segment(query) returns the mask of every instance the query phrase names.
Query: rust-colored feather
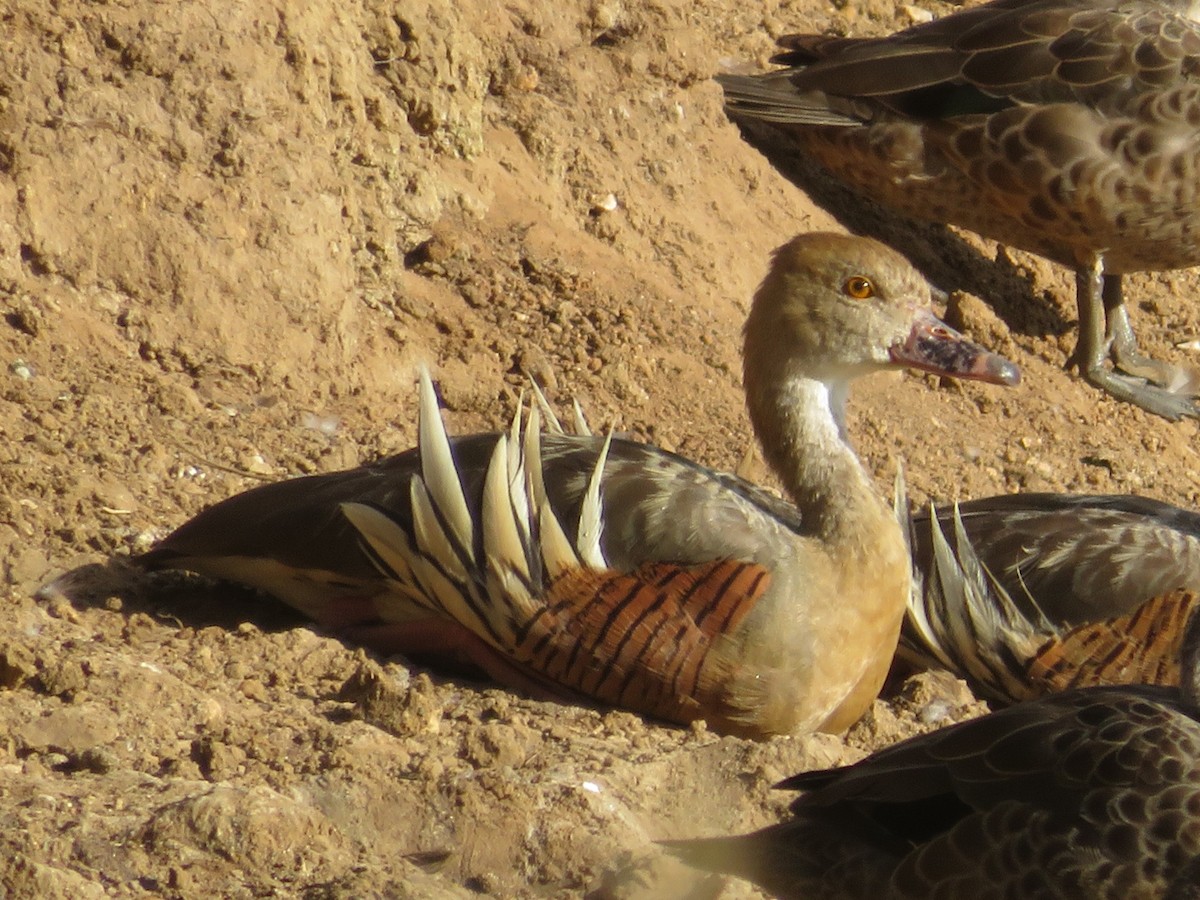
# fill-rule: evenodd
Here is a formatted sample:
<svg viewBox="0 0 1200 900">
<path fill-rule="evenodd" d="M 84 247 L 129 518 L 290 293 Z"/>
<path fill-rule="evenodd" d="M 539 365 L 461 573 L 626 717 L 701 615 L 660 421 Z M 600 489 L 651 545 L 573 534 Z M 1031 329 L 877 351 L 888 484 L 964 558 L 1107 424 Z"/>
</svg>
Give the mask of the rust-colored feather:
<svg viewBox="0 0 1200 900">
<path fill-rule="evenodd" d="M 1180 653 L 1185 626 L 1197 604 L 1197 595 L 1191 591 L 1179 590 L 1146 601 L 1130 614 L 1078 626 L 1046 642 L 1028 664 L 1028 679 L 1043 691 L 1055 691 L 1078 687 L 1124 684 L 1178 684 Z"/>
<path fill-rule="evenodd" d="M 725 707 L 725 668 L 718 649 L 722 636 L 733 632 L 769 585 L 770 577 L 765 568 L 751 563 L 727 560 L 686 567 L 658 563 L 643 565 L 631 573 L 577 569 L 558 577 L 547 590 L 544 607 L 534 618 L 519 626 L 514 658 L 539 674 L 601 702 L 637 709 L 673 721 L 688 721 L 698 716 L 724 722 L 734 711 Z"/>
</svg>

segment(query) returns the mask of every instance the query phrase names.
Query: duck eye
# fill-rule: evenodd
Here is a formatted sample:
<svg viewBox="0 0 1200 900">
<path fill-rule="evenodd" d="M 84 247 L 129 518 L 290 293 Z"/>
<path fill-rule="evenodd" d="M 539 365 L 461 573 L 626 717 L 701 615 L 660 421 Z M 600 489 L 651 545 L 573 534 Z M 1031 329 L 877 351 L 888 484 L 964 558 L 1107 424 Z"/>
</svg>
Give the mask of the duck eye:
<svg viewBox="0 0 1200 900">
<path fill-rule="evenodd" d="M 845 293 L 849 296 L 855 299 L 862 300 L 869 299 L 875 295 L 875 289 L 871 280 L 866 277 L 857 275 L 849 277 L 843 287 Z"/>
</svg>

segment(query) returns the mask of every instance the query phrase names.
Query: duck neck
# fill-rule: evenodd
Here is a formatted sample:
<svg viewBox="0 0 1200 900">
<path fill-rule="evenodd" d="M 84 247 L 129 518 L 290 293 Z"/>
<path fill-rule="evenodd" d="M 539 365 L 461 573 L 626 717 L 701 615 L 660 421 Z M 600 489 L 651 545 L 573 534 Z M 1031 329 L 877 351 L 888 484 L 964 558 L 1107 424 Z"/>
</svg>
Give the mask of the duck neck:
<svg viewBox="0 0 1200 900">
<path fill-rule="evenodd" d="M 827 384 L 816 379 L 792 376 L 757 390 L 748 384 L 748 410 L 766 458 L 801 511 L 806 530 L 829 541 L 852 541 L 859 545 L 879 533 L 880 520 L 894 518 L 876 494 L 872 480 L 848 444 L 844 432 L 844 409 L 847 390 L 844 384 Z"/>
</svg>

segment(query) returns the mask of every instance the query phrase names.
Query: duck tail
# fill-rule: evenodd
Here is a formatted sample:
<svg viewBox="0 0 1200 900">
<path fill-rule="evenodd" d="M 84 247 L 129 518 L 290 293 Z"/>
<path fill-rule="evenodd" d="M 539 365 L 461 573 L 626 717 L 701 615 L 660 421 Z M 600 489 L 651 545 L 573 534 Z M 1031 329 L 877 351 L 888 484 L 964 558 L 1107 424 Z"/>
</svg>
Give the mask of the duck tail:
<svg viewBox="0 0 1200 900">
<path fill-rule="evenodd" d="M 798 92 L 790 81 L 791 72 L 786 69 L 754 75 L 746 75 L 727 73 L 717 75 L 716 79 L 724 91 L 726 108 L 732 119 L 750 119 L 780 125 L 828 125 L 845 126 L 860 125 L 862 120 L 838 112 L 831 108 L 829 98 L 823 93 L 816 91 Z"/>
</svg>

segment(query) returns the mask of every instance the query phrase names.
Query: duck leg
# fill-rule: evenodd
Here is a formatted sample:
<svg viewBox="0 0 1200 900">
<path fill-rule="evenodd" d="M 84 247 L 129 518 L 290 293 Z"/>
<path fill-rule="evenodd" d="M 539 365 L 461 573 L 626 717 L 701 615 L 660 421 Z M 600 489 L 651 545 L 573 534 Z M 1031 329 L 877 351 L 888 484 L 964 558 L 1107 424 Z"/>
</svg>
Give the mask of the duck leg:
<svg viewBox="0 0 1200 900">
<path fill-rule="evenodd" d="M 1089 266 L 1076 269 L 1077 298 L 1079 321 L 1079 340 L 1072 359 L 1088 382 L 1120 400 L 1132 403 L 1150 412 L 1173 421 L 1187 416 L 1200 417 L 1200 409 L 1195 400 L 1200 384 L 1200 374 L 1187 368 L 1149 358 L 1139 352 L 1123 301 L 1120 275 L 1104 275 L 1102 258 L 1097 254 Z M 1127 374 L 1120 374 L 1105 365 L 1110 355 L 1115 366 Z"/>
</svg>

